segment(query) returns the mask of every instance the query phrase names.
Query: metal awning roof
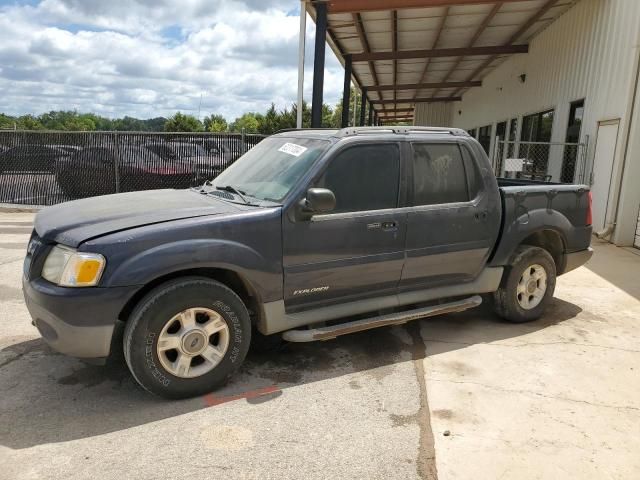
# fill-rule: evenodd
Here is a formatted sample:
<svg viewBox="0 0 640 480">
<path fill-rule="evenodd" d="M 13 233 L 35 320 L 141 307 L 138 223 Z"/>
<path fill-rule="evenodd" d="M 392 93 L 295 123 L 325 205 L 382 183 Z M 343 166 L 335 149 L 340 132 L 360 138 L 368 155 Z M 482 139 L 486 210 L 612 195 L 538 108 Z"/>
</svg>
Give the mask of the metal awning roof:
<svg viewBox="0 0 640 480">
<path fill-rule="evenodd" d="M 510 55 L 527 52 L 529 41 L 579 0 L 327 0 L 328 20 L 327 41 L 343 65 L 346 56 L 351 55 L 353 79 L 359 87 L 366 88 L 368 97 L 380 118 L 405 121 L 412 119 L 414 106 L 416 102 L 457 101 L 469 89 L 480 85 L 483 78 Z M 307 4 L 307 12 L 316 20 L 314 1 Z"/>
</svg>

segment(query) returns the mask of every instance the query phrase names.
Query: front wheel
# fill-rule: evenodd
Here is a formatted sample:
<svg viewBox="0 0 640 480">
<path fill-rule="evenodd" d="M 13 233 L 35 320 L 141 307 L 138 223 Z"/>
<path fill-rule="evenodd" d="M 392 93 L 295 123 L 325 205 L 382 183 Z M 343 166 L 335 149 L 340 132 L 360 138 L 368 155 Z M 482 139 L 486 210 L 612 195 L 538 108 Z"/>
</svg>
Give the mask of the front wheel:
<svg viewBox="0 0 640 480">
<path fill-rule="evenodd" d="M 124 334 L 124 352 L 126 361 L 136 381 L 150 392 L 168 398 L 185 398 L 207 393 L 224 384 L 240 366 L 246 355 L 251 339 L 251 328 L 248 311 L 240 298 L 228 287 L 211 279 L 196 277 L 189 277 L 168 282 L 158 287 L 145 296 L 132 313 L 127 323 Z"/>
<path fill-rule="evenodd" d="M 543 313 L 554 292 L 556 280 L 556 266 L 553 258 L 548 251 L 538 247 L 524 245 L 517 248 L 510 264 L 506 269 L 500 288 L 493 295 L 493 303 L 495 312 L 504 319 L 516 323 L 522 323 L 538 319 Z"/>
</svg>

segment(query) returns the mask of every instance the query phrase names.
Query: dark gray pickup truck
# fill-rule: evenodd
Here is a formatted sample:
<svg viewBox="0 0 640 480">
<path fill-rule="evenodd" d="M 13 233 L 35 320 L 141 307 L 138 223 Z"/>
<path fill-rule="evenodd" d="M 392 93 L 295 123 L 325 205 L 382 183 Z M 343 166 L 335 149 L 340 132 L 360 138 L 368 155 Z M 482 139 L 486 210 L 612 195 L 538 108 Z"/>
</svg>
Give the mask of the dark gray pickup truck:
<svg viewBox="0 0 640 480">
<path fill-rule="evenodd" d="M 144 191 L 90 198 L 53 206 L 38 213 L 24 264 L 23 288 L 27 306 L 41 335 L 57 351 L 79 357 L 101 359 L 110 355 L 116 323 L 124 322 L 124 355 L 135 379 L 150 392 L 174 399 L 208 392 L 222 384 L 241 365 L 251 343 L 265 343 L 274 338 L 297 342 L 329 339 L 344 334 L 475 307 L 485 299 L 493 303 L 496 313 L 510 322 L 524 322 L 540 317 L 553 294 L 557 276 L 581 265 L 591 257 L 591 204 L 589 187 L 496 179 L 482 147 L 462 130 L 412 127 L 284 131 L 262 141 L 207 185 L 197 189 Z"/>
</svg>

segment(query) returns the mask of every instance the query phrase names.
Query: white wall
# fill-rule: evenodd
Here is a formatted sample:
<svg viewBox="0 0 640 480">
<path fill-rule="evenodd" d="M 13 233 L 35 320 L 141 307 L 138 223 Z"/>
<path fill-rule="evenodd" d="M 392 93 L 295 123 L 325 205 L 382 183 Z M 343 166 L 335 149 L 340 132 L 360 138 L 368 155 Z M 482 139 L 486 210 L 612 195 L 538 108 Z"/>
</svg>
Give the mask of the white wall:
<svg viewBox="0 0 640 480">
<path fill-rule="evenodd" d="M 484 78 L 482 87 L 470 89 L 460 102 L 453 104 L 450 125 L 470 129 L 549 109 L 555 109 L 552 141 L 564 143 L 568 121 L 570 102 L 585 98 L 585 108 L 580 141 L 590 140 L 586 163 L 592 162 L 598 121 L 620 118 L 620 133 L 614 167 L 612 195 L 608 202 L 607 221 L 612 223 L 617 203 L 625 151 L 630 160 L 625 167 L 634 168 L 633 162 L 640 163 L 640 145 L 632 158 L 631 149 L 626 149 L 635 88 L 640 38 L 640 0 L 581 0 L 531 41 L 528 54 L 513 55 Z M 558 180 L 561 167 L 561 158 L 550 159 L 549 171 Z M 631 235 L 625 234 L 622 239 L 617 231 L 617 243 L 632 244 L 635 227 Z M 526 73 L 526 81 L 521 83 L 519 76 Z M 629 212 L 623 221 L 631 223 Z"/>
</svg>

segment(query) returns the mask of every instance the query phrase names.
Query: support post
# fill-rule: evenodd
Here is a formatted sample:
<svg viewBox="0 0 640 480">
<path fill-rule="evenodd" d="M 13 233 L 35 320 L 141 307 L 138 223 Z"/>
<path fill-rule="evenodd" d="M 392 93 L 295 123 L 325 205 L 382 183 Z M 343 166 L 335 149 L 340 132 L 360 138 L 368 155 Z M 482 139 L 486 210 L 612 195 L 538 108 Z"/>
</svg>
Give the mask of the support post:
<svg viewBox="0 0 640 480">
<path fill-rule="evenodd" d="M 362 88 L 361 101 L 360 115 L 359 122 L 358 126 L 364 126 L 365 118 L 365 112 L 367 100 L 366 92 L 366 88 L 364 87 Z"/>
<path fill-rule="evenodd" d="M 351 55 L 345 55 L 343 96 L 342 101 L 342 110 L 341 127 L 344 128 L 348 127 L 349 119 L 350 98 L 351 84 L 352 68 L 352 64 Z"/>
<path fill-rule="evenodd" d="M 359 93 L 356 89 L 353 101 L 353 107 L 354 105 L 353 112 L 353 117 L 352 126 L 357 126 L 357 120 L 356 116 L 358 108 L 357 109 L 358 101 L 358 97 Z"/>
<path fill-rule="evenodd" d="M 315 39 L 314 62 L 313 93 L 312 99 L 311 128 L 317 128 L 321 127 L 322 119 L 323 88 L 324 78 L 325 56 L 325 50 L 327 26 L 327 5 L 324 1 L 315 3 L 316 15 L 316 34 Z"/>
<path fill-rule="evenodd" d="M 373 126 L 373 112 L 374 114 L 373 108 L 371 103 L 369 103 L 368 121 L 367 124 L 369 126 Z"/>
<path fill-rule="evenodd" d="M 304 70 L 305 49 L 306 33 L 306 15 L 305 0 L 300 1 L 300 28 L 299 37 L 298 60 L 298 81 L 297 104 L 297 112 L 296 125 L 298 129 L 302 128 L 303 110 Z"/>
</svg>

